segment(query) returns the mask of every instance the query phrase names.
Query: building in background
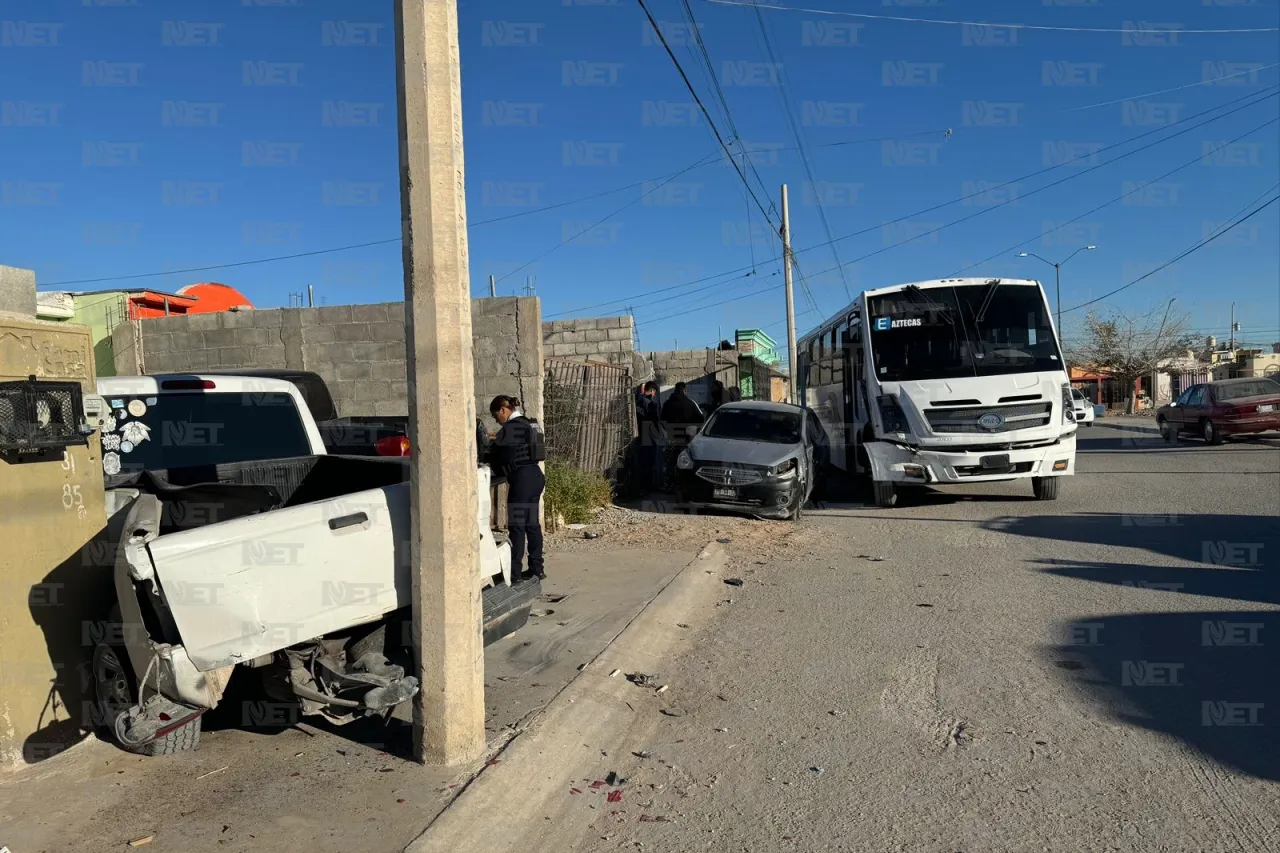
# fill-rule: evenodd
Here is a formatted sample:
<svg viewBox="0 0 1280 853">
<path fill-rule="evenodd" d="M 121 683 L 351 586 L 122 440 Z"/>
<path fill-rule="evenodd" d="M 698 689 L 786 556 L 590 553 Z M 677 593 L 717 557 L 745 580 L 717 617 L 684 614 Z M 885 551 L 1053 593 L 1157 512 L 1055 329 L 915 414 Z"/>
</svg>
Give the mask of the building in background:
<svg viewBox="0 0 1280 853">
<path fill-rule="evenodd" d="M 185 286 L 174 293 L 146 288 L 119 289 L 85 292 L 42 292 L 37 294 L 37 316 L 41 319 L 58 321 L 68 320 L 88 326 L 91 331 L 97 377 L 116 375 L 115 354 L 112 348 L 112 333 L 116 327 L 125 322 L 177 315 L 212 313 L 254 309 L 253 304 L 236 289 L 224 284 L 207 282 Z"/>
</svg>

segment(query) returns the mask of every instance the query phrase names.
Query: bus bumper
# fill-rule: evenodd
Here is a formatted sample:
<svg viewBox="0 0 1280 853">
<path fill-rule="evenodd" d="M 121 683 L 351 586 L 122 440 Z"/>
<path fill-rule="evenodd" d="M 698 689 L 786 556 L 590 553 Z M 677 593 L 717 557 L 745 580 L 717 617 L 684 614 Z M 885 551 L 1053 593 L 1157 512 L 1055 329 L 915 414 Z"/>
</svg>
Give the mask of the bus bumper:
<svg viewBox="0 0 1280 853">
<path fill-rule="evenodd" d="M 1074 475 L 1076 440 L 1074 432 L 1051 444 L 1019 449 L 1006 449 L 994 447 L 989 450 L 930 449 L 900 445 L 882 441 L 870 442 L 864 445 L 871 463 L 873 479 L 877 481 L 922 485 L 946 485 L 966 483 L 991 482 L 1034 477 Z"/>
</svg>

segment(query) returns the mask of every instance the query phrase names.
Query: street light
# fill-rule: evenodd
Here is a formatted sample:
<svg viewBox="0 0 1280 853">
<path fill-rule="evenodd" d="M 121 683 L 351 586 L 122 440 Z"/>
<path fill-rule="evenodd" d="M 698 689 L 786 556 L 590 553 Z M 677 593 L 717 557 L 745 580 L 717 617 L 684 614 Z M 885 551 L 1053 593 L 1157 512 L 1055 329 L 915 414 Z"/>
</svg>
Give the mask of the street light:
<svg viewBox="0 0 1280 853">
<path fill-rule="evenodd" d="M 1062 334 L 1060 287 L 1060 268 L 1081 251 L 1097 249 L 1096 245 L 1089 245 L 1078 249 L 1062 261 L 1054 263 L 1034 253 L 1022 252 L 1018 253 L 1017 257 L 1033 257 L 1055 268 L 1057 317 L 1058 335 Z"/>
</svg>

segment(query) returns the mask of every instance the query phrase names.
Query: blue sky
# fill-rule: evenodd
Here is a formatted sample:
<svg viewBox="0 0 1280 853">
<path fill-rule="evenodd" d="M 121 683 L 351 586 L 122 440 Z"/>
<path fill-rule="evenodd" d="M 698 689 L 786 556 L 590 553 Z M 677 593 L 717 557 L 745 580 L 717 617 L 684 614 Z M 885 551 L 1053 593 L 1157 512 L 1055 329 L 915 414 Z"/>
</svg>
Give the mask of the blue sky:
<svg viewBox="0 0 1280 853">
<path fill-rule="evenodd" d="M 1052 268 L 1004 251 L 1018 244 L 1052 261 L 1095 243 L 1063 268 L 1063 302 L 1068 308 L 1112 290 L 1179 254 L 1234 215 L 1262 204 L 1280 177 L 1276 86 L 1280 48 L 1277 34 L 1190 34 L 1184 30 L 1275 27 L 1280 17 L 1275 0 L 1069 0 L 961 2 L 957 0 L 777 0 L 814 9 L 1060 27 L 1169 29 L 1156 34 L 970 28 L 765 10 L 763 32 L 754 10 L 688 0 L 737 129 L 736 140 L 693 41 L 682 0 L 647 0 L 725 139 L 751 150 L 748 180 L 775 222 L 779 185 L 790 185 L 793 241 L 807 285 L 796 294 L 802 332 L 863 288 L 945 276 L 997 254 L 966 273 L 1053 278 Z M 0 37 L 0 263 L 35 268 L 42 288 L 103 289 L 126 283 L 168 289 L 207 279 L 238 286 L 261 308 L 283 305 L 310 283 L 326 304 L 399 299 L 403 292 L 399 247 L 392 243 L 271 263 L 123 281 L 117 277 L 309 252 L 399 237 L 393 18 L 390 0 L 5 0 Z M 735 328 L 763 326 L 781 340 L 783 308 L 778 242 L 727 161 L 635 0 L 461 0 L 459 7 L 473 294 L 484 295 L 493 273 L 500 294 L 519 293 L 532 275 L 546 316 L 598 316 L 634 310 L 645 349 L 712 345 Z M 1101 304 L 1146 312 L 1175 296 L 1196 330 L 1226 335 L 1231 302 L 1250 342 L 1280 341 L 1280 207 L 1274 204 L 1214 244 Z M 1081 161 L 927 214 L 909 215 L 1074 158 Z M 1092 172 L 1085 170 L 1217 115 L 1222 118 Z M 1230 74 L 1231 79 L 1110 105 L 1079 109 Z M 1133 189 L 1131 196 L 1045 236 L 1040 233 Z M 630 189 L 552 210 L 482 223 L 631 185 Z M 885 248 L 974 213 L 973 219 L 893 248 Z M 1192 164 L 1144 190 L 1136 187 L 1186 163 Z M 693 166 L 661 187 L 654 181 Z M 1131 145 L 1098 150 L 1144 133 Z"/>
</svg>

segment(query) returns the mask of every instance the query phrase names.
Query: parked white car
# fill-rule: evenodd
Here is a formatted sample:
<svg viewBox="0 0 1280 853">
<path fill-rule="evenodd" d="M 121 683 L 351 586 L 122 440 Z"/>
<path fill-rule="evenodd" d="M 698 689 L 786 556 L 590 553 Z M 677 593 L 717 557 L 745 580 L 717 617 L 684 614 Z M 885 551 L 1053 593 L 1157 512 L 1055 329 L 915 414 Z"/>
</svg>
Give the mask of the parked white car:
<svg viewBox="0 0 1280 853">
<path fill-rule="evenodd" d="M 1094 423 L 1095 417 L 1095 411 L 1094 404 L 1087 399 L 1080 390 L 1072 388 L 1072 398 L 1073 408 L 1076 424 L 1083 426 L 1090 426 Z"/>
<path fill-rule="evenodd" d="M 406 673 L 408 625 L 411 621 L 409 458 L 329 455 L 300 390 L 288 380 L 187 374 L 101 379 L 97 388 L 112 413 L 101 426 L 108 512 L 126 517 L 115 563 L 116 610 L 92 656 L 99 720 L 125 750 L 154 756 L 197 746 L 203 714 L 218 705 L 235 666 L 259 671 L 267 698 L 339 724 L 370 715 L 385 717 L 419 690 L 417 680 Z M 541 586 L 536 579 L 512 583 L 509 544 L 497 541 L 490 527 L 489 468 L 477 461 L 479 552 L 476 583 L 483 602 L 483 635 L 487 644 L 523 626 Z"/>
</svg>

